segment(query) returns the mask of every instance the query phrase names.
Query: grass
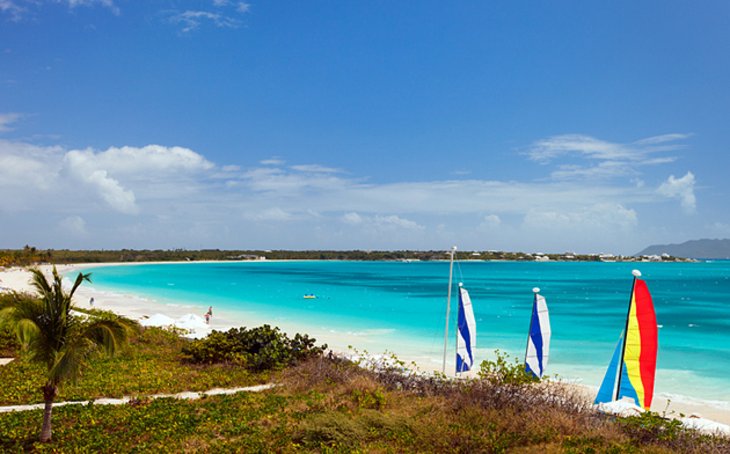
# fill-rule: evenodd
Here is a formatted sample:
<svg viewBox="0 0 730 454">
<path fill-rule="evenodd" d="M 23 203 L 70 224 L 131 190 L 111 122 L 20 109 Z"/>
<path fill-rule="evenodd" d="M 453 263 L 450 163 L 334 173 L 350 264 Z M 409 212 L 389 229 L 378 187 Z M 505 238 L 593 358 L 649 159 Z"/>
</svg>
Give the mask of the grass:
<svg viewBox="0 0 730 454">
<path fill-rule="evenodd" d="M 85 400 L 102 397 L 122 397 L 126 395 L 146 395 L 160 393 L 174 393 L 187 390 L 202 391 L 217 387 L 246 386 L 265 382 L 270 378 L 268 373 L 252 373 L 243 368 L 224 365 L 199 366 L 182 362 L 181 348 L 187 342 L 174 333 L 157 328 L 147 328 L 133 338 L 123 353 L 113 358 L 94 358 L 77 383 L 64 384 L 60 389 L 57 401 L 70 400 Z M 0 405 L 13 405 L 43 402 L 40 385 L 43 381 L 42 368 L 21 359 L 0 368 Z"/>
<path fill-rule="evenodd" d="M 730 440 L 688 430 L 655 414 L 618 419 L 596 413 L 572 388 L 487 379 L 459 382 L 403 374 L 395 370 L 375 373 L 338 358 L 319 357 L 284 370 L 271 377 L 251 375 L 231 366 L 190 366 L 178 360 L 182 341 L 161 331 L 150 330 L 134 341 L 128 353 L 112 362 L 95 362 L 77 387 L 65 389 L 66 395 L 109 395 L 108 386 L 120 393 L 122 388 L 163 392 L 210 387 L 217 378 L 231 385 L 242 385 L 270 378 L 281 385 L 264 392 L 209 397 L 195 401 L 167 399 L 149 400 L 142 397 L 133 404 L 118 406 L 85 405 L 54 408 L 54 440 L 50 445 L 36 442 L 42 415 L 40 410 L 0 415 L 0 452 L 302 452 L 449 452 L 644 453 L 717 453 L 730 452 Z M 14 376 L 15 380 L 32 383 L 31 377 Z"/>
</svg>

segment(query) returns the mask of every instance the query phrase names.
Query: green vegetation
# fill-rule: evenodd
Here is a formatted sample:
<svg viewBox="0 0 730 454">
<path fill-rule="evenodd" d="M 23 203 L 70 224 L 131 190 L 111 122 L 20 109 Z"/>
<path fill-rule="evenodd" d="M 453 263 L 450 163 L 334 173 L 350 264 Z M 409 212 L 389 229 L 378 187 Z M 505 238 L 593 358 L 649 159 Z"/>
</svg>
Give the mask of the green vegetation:
<svg viewBox="0 0 730 454">
<path fill-rule="evenodd" d="M 52 252 L 50 250 L 46 251 L 41 251 L 33 247 L 26 245 L 23 249 L 17 250 L 0 250 L 0 268 L 10 266 L 28 266 L 40 263 L 47 263 L 51 261 Z"/>
<path fill-rule="evenodd" d="M 448 259 L 448 253 L 444 251 L 373 251 L 353 250 L 345 251 L 323 250 L 221 250 L 217 249 L 197 250 L 176 249 L 172 250 L 55 250 L 39 251 L 27 245 L 23 250 L 0 250 L 0 266 L 26 266 L 38 263 L 72 264 L 77 263 L 130 262 L 149 262 L 153 261 L 170 262 L 225 260 L 255 260 L 263 258 L 270 260 L 352 260 L 359 261 L 406 260 L 427 261 Z M 535 261 L 537 255 L 521 252 L 488 251 L 459 251 L 458 256 L 461 260 L 484 260 Z M 582 261 L 600 261 L 607 258 L 594 254 L 576 254 L 567 252 L 562 254 L 552 253 L 539 255 L 549 260 Z M 622 261 L 636 261 L 636 257 L 612 256 L 607 259 Z M 682 261 L 675 257 L 664 257 L 662 261 Z"/>
<path fill-rule="evenodd" d="M 220 364 L 205 366 L 192 364 L 184 360 L 181 350 L 189 341 L 179 337 L 176 333 L 158 328 L 145 328 L 139 333 L 132 335 L 128 346 L 113 357 L 97 357 L 89 360 L 89 365 L 76 383 L 68 383 L 59 389 L 58 400 L 76 401 L 110 397 L 115 398 L 187 391 L 203 391 L 218 387 L 237 387 L 263 383 L 269 379 L 270 373 L 255 374 L 243 368 L 232 365 Z M 13 405 L 42 402 L 42 394 L 37 386 L 43 375 L 42 368 L 30 362 L 22 356 L 6 366 L 0 366 L 0 405 Z"/>
<path fill-rule="evenodd" d="M 481 380 L 485 380 L 495 384 L 514 385 L 521 386 L 526 384 L 539 382 L 540 380 L 532 374 L 526 371 L 524 363 L 515 357 L 510 363 L 506 355 L 498 350 L 495 350 L 496 360 L 486 360 L 482 361 L 478 375 Z"/>
<path fill-rule="evenodd" d="M 55 444 L 37 444 L 34 428 L 41 411 L 0 414 L 0 450 L 7 452 L 24 450 L 74 452 L 368 452 L 646 452 L 659 453 L 682 452 L 728 452 L 730 440 L 704 435 L 683 428 L 654 414 L 632 418 L 618 419 L 598 414 L 569 388 L 557 388 L 547 393 L 534 383 L 510 383 L 505 394 L 505 384 L 481 379 L 454 382 L 437 378 L 367 370 L 341 359 L 319 356 L 283 370 L 274 379 L 281 385 L 264 392 L 211 397 L 195 401 L 166 399 L 152 400 L 141 398 L 131 404 L 119 406 L 86 405 L 61 407 L 56 410 Z M 497 369 L 496 375 L 510 376 Z"/>
<path fill-rule="evenodd" d="M 598 414 L 575 388 L 557 383 L 538 382 L 524 371 L 523 365 L 498 352 L 494 360 L 482 362 L 477 378 L 453 381 L 440 376 L 424 376 L 405 370 L 403 362 L 393 357 L 386 368 L 365 368 L 346 360 L 322 354 L 325 347 L 316 347 L 314 338 L 298 335 L 291 339 L 267 325 L 251 329 L 242 328 L 216 333 L 205 340 L 187 341 L 174 332 L 152 327 L 132 333 L 128 344 L 113 357 L 90 357 L 79 381 L 59 387 L 58 400 L 91 400 L 89 404 L 54 408 L 53 443 L 38 443 L 38 429 L 44 410 L 0 414 L 0 451 L 5 452 L 295 452 L 563 452 L 567 453 L 606 452 L 695 453 L 730 452 L 730 439 L 700 434 L 651 412 L 627 419 Z M 19 359 L 0 368 L 0 405 L 41 402 L 44 396 L 38 386 L 48 374 L 44 366 L 30 361 L 29 355 L 16 350 Z M 149 399 L 148 395 L 251 385 L 274 381 L 278 386 L 263 392 L 207 397 L 199 400 Z M 129 404 L 112 406 L 94 404 L 94 398 L 133 396 Z M 115 315 L 97 310 L 84 310 L 90 321 L 113 319 Z M 0 304 L 6 304 L 9 296 L 0 296 Z"/>
<path fill-rule="evenodd" d="M 0 325 L 0 357 L 11 357 L 15 355 L 20 346 L 16 334 L 12 328 L 4 325 Z M 0 295 L 0 307 L 2 307 L 4 295 Z"/>
<path fill-rule="evenodd" d="M 183 347 L 183 353 L 190 362 L 197 363 L 226 363 L 239 365 L 254 371 L 261 371 L 273 369 L 280 369 L 311 357 L 319 356 L 326 350 L 327 346 L 315 347 L 316 340 L 305 335 L 297 334 L 292 340 L 277 328 L 273 328 L 268 325 L 264 325 L 260 327 L 249 329 L 243 328 L 233 328 L 226 332 L 213 331 L 210 335 L 203 339 L 193 341 Z"/>
<path fill-rule="evenodd" d="M 5 306 L 0 308 L 0 320 L 15 331 L 23 349 L 28 351 L 27 359 L 44 368 L 42 392 L 45 404 L 43 424 L 39 441 L 51 441 L 51 425 L 52 405 L 57 395 L 59 385 L 67 380 L 76 381 L 88 358 L 101 350 L 111 357 L 126 341 L 132 326 L 121 319 L 113 317 L 79 317 L 72 314 L 72 296 L 83 281 L 90 281 L 88 274 L 79 273 L 71 289 L 68 293 L 63 289 L 62 279 L 54 266 L 52 273 L 54 279 L 50 284 L 44 274 L 36 269 L 32 269 L 32 285 L 38 293 L 38 298 L 14 293 Z"/>
</svg>

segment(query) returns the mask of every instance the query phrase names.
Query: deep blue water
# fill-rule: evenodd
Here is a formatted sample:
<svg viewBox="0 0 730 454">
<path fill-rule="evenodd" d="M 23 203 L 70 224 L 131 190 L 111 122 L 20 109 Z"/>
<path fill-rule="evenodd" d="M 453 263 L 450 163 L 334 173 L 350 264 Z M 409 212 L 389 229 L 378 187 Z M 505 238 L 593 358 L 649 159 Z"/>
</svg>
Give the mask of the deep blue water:
<svg viewBox="0 0 730 454">
<path fill-rule="evenodd" d="M 553 335 L 550 372 L 582 379 L 585 383 L 598 385 L 624 324 L 632 282 L 631 269 L 640 268 L 652 294 L 660 327 L 657 391 L 690 395 L 705 399 L 730 401 L 730 261 L 691 263 L 639 263 L 497 262 L 459 261 L 454 274 L 470 290 L 478 326 L 478 353 L 483 357 L 497 348 L 519 356 L 524 351 L 532 301 L 532 287 L 540 287 L 549 307 Z M 250 326 L 255 322 L 267 322 L 285 327 L 310 327 L 324 341 L 337 345 L 351 343 L 359 348 L 386 349 L 437 364 L 441 355 L 448 274 L 448 262 L 381 262 L 305 261 L 301 262 L 257 262 L 145 265 L 92 268 L 94 287 L 146 295 L 161 302 L 184 301 L 204 308 L 213 304 L 216 313 Z M 317 294 L 317 300 L 302 299 L 307 292 Z M 455 297 L 451 314 L 455 317 Z"/>
</svg>

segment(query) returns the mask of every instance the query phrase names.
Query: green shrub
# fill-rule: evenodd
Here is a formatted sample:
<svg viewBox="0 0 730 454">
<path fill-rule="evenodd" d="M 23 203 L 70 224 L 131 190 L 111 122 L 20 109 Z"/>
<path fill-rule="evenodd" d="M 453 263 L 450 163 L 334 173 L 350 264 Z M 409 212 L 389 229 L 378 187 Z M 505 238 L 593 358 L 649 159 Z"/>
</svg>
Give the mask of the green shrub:
<svg viewBox="0 0 730 454">
<path fill-rule="evenodd" d="M 367 390 L 354 389 L 352 392 L 353 399 L 359 408 L 362 408 L 378 410 L 382 409 L 385 405 L 386 401 L 386 397 L 384 393 L 381 389 Z"/>
<path fill-rule="evenodd" d="M 489 360 L 482 361 L 478 375 L 480 379 L 488 381 L 495 384 L 522 385 L 541 381 L 532 374 L 526 371 L 524 364 L 517 357 L 510 363 L 506 354 L 498 350 L 495 350 L 496 357 L 495 361 Z"/>
<path fill-rule="evenodd" d="M 214 331 L 206 338 L 192 341 L 182 348 L 183 355 L 189 362 L 210 364 L 217 363 L 226 363 L 237 364 L 255 371 L 278 369 L 314 356 L 320 356 L 328 346 L 315 347 L 316 340 L 306 335 L 296 334 L 292 340 L 277 327 L 272 328 L 269 324 L 250 329 L 243 328 L 233 328 L 226 332 Z"/>
<path fill-rule="evenodd" d="M 13 331 L 7 326 L 0 326 L 0 357 L 15 357 L 20 349 L 20 345 L 18 341 L 17 337 Z"/>
<path fill-rule="evenodd" d="M 618 419 L 618 424 L 626 434 L 630 436 L 632 439 L 646 443 L 654 441 L 675 441 L 686 431 L 679 420 L 665 418 L 654 412 L 646 411 L 637 416 L 632 416 Z"/>
</svg>

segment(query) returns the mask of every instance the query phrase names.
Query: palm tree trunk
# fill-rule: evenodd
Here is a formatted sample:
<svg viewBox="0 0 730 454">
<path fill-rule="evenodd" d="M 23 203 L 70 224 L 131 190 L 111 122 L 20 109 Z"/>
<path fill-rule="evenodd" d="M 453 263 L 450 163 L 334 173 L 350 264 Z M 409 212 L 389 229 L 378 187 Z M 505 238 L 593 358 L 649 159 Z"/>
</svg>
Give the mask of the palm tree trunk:
<svg viewBox="0 0 730 454">
<path fill-rule="evenodd" d="M 44 401 L 45 403 L 42 428 L 40 438 L 40 442 L 50 442 L 52 435 L 52 424 L 51 419 L 53 402 L 57 393 L 57 388 L 53 383 L 48 383 L 43 387 Z"/>
</svg>

